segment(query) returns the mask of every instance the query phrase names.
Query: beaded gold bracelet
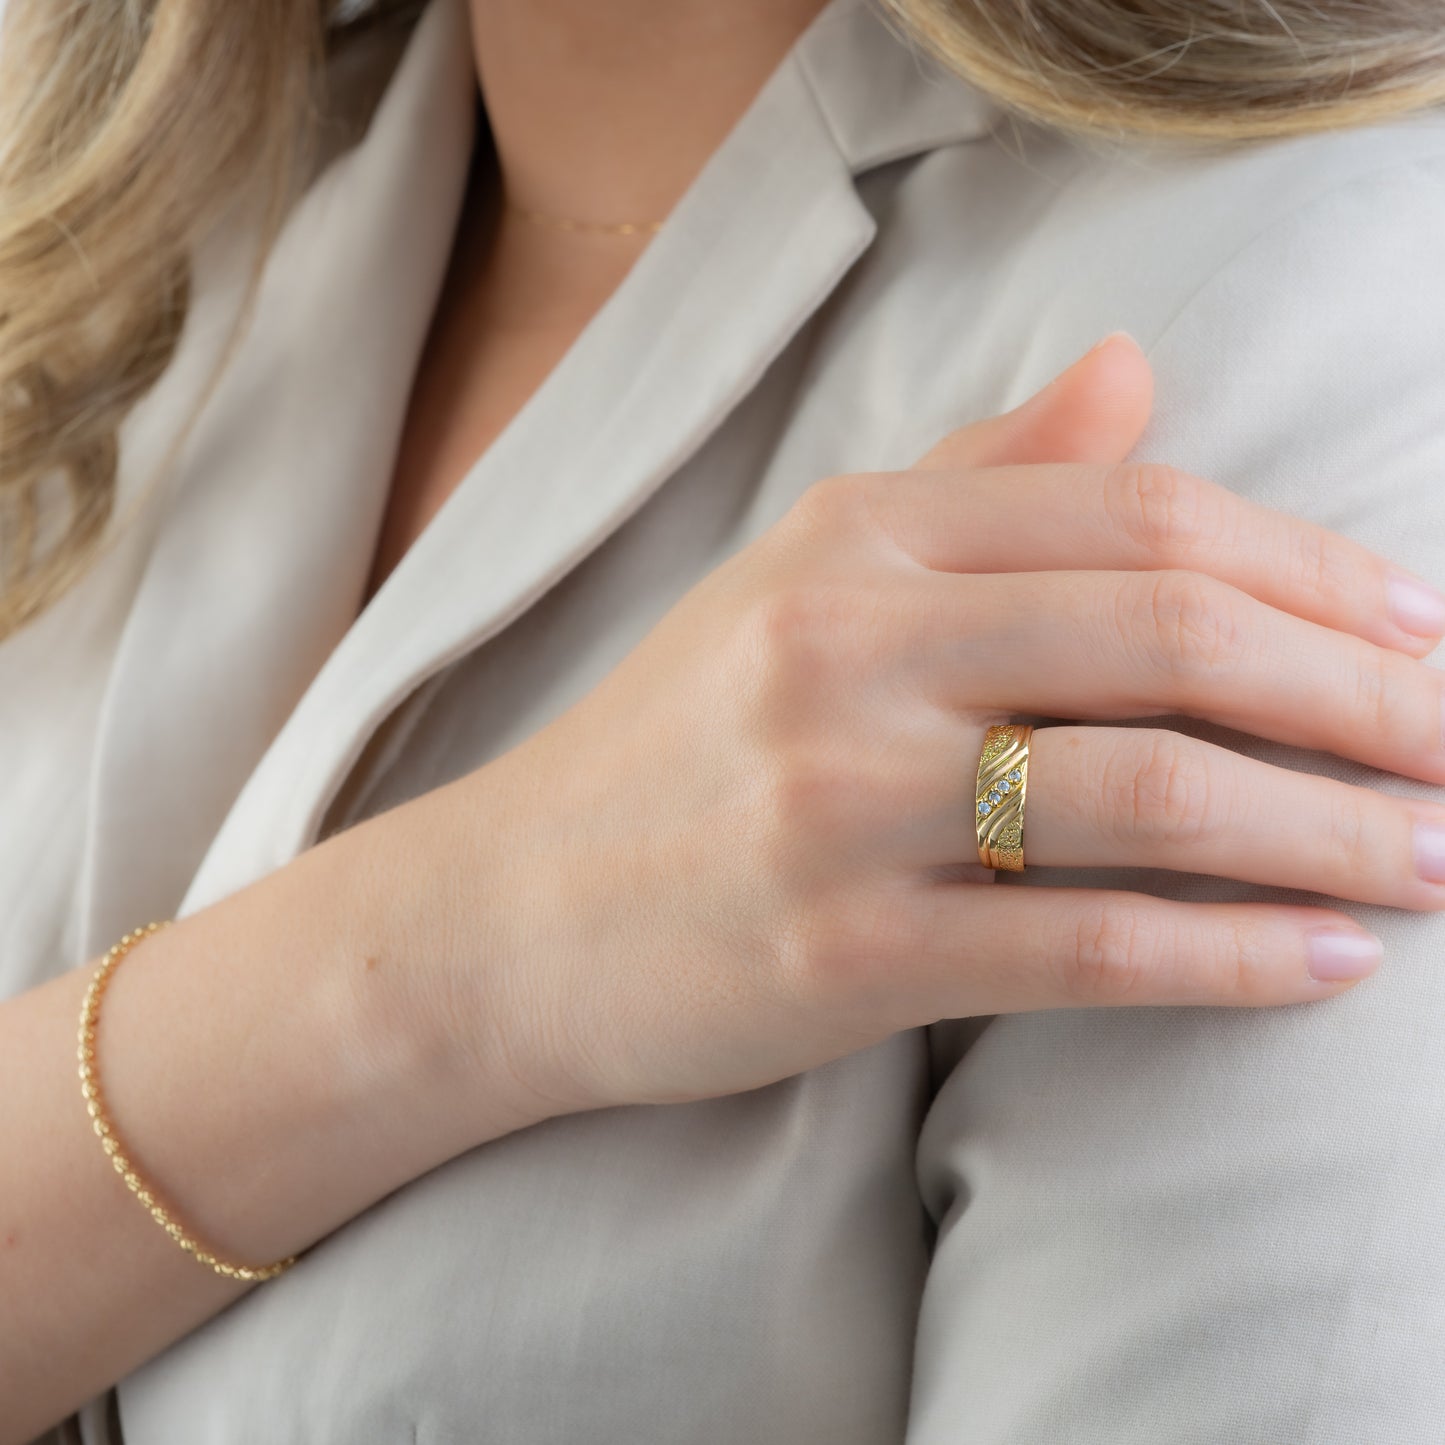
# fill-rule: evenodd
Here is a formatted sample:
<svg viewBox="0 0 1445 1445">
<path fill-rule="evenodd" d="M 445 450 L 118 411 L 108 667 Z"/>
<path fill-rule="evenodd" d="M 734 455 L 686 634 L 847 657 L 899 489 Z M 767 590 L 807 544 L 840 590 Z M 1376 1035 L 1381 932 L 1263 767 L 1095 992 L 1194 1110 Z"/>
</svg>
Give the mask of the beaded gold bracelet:
<svg viewBox="0 0 1445 1445">
<path fill-rule="evenodd" d="M 166 925 L 167 920 L 155 922 L 127 934 L 107 951 L 88 987 L 81 1014 L 78 1045 L 79 1073 L 88 1111 L 95 1131 L 117 1172 L 159 1225 L 186 1251 L 224 1277 L 248 1281 L 270 1280 L 296 1262 L 296 1255 L 256 1269 L 222 1260 L 192 1238 L 158 1200 L 150 1187 L 143 1181 L 119 1143 L 106 1112 L 96 1070 L 95 1037 L 100 1000 L 117 963 L 138 941 Z"/>
</svg>

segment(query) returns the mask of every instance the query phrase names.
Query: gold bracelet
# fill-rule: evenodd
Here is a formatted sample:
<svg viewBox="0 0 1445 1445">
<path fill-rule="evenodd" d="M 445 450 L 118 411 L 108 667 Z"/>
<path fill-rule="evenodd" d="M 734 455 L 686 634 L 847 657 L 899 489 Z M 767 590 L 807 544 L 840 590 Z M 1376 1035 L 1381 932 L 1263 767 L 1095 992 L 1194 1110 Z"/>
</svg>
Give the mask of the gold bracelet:
<svg viewBox="0 0 1445 1445">
<path fill-rule="evenodd" d="M 81 1014 L 78 1045 L 79 1073 L 93 1127 L 117 1172 L 159 1225 L 186 1251 L 224 1277 L 249 1281 L 263 1281 L 275 1277 L 296 1262 L 294 1255 L 262 1268 L 253 1268 L 224 1261 L 205 1249 L 181 1227 L 156 1198 L 123 1151 L 107 1117 L 96 1072 L 95 1037 L 99 1004 L 115 965 L 138 941 L 165 926 L 167 921 L 154 922 L 123 937 L 106 953 L 88 988 Z"/>
</svg>

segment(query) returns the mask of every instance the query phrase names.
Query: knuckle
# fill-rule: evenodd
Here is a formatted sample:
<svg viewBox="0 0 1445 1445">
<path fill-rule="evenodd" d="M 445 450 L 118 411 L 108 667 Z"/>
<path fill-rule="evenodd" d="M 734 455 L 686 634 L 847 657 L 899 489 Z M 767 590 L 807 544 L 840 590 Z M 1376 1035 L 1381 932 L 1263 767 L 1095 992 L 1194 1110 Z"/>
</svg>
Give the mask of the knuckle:
<svg viewBox="0 0 1445 1445">
<path fill-rule="evenodd" d="M 1370 825 L 1370 809 L 1366 805 L 1366 799 L 1351 789 L 1331 789 L 1333 797 L 1328 811 L 1327 828 L 1328 862 L 1343 875 L 1356 879 L 1379 875 L 1381 862 L 1381 849 Z"/>
<path fill-rule="evenodd" d="M 820 889 L 795 901 L 789 925 L 780 931 L 774 963 L 789 999 L 833 1011 L 851 1006 L 874 1006 L 884 1003 L 904 950 L 899 944 L 903 932 L 898 909 L 881 889 Z"/>
<path fill-rule="evenodd" d="M 1158 929 L 1147 913 L 1132 903 L 1112 899 L 1102 900 L 1085 909 L 1078 922 L 1071 952 L 1064 957 L 1062 986 L 1065 996 L 1091 1004 L 1126 1004 L 1146 1001 L 1159 945 Z"/>
<path fill-rule="evenodd" d="M 1223 932 L 1222 956 L 1219 960 L 1219 974 L 1216 991 L 1219 997 L 1243 1004 L 1265 1000 L 1271 992 L 1271 981 L 1278 976 L 1278 945 L 1272 943 L 1264 932 L 1239 919 L 1231 919 Z"/>
<path fill-rule="evenodd" d="M 821 479 L 802 492 L 792 505 L 791 514 L 795 522 L 811 534 L 833 536 L 861 531 L 874 523 L 872 484 L 866 473 L 841 473 Z"/>
<path fill-rule="evenodd" d="M 1340 547 L 1336 545 L 1328 532 L 1310 525 L 1301 525 L 1295 529 L 1287 562 L 1287 575 L 1294 588 L 1324 596 L 1349 595 L 1358 585 L 1354 570 Z"/>
<path fill-rule="evenodd" d="M 767 681 L 789 684 L 817 682 L 816 673 L 839 646 L 840 601 L 837 592 L 821 583 L 795 581 L 769 592 L 759 603 L 755 624 L 760 645 L 762 674 Z"/>
<path fill-rule="evenodd" d="M 1216 791 L 1206 755 L 1189 740 L 1163 729 L 1142 730 L 1141 747 L 1123 747 L 1106 763 L 1102 794 L 1114 825 L 1134 843 L 1191 844 L 1208 840 L 1217 830 Z"/>
<path fill-rule="evenodd" d="M 1393 657 L 1367 644 L 1361 644 L 1352 668 L 1353 688 L 1354 727 L 1362 727 L 1379 736 L 1397 738 L 1405 721 L 1404 713 L 1407 690 L 1397 680 Z"/>
<path fill-rule="evenodd" d="M 825 910 L 795 906 L 777 925 L 772 932 L 770 954 L 770 975 L 779 992 L 792 1003 L 815 1008 L 826 1002 L 829 961 L 838 955 L 838 945 L 832 935 Z"/>
<path fill-rule="evenodd" d="M 1120 530 L 1147 554 L 1167 565 L 1189 558 L 1202 545 L 1216 538 L 1222 525 L 1222 499 L 1217 489 L 1201 479 L 1168 464 L 1141 462 L 1120 465 L 1109 472 L 1104 494 L 1107 514 Z"/>
<path fill-rule="evenodd" d="M 798 889 L 804 885 L 805 871 L 822 855 L 821 842 L 835 838 L 854 813 L 857 781 L 844 769 L 812 755 L 799 758 L 795 748 L 777 766 L 768 788 L 768 833 L 775 842 L 775 860 L 780 876 L 787 876 Z"/>
<path fill-rule="evenodd" d="M 878 766 L 859 758 L 856 750 L 820 734 L 816 728 L 807 725 L 796 734 L 755 752 L 746 804 L 748 875 L 777 896 L 783 913 L 829 895 L 847 879 L 865 875 L 881 821 L 894 812 L 888 800 L 898 790 L 884 778 Z"/>
<path fill-rule="evenodd" d="M 1244 624 L 1230 589 L 1203 574 L 1180 569 L 1137 574 L 1131 613 L 1124 623 L 1135 635 L 1143 637 L 1157 665 L 1179 681 L 1205 681 L 1237 661 L 1246 640 Z"/>
<path fill-rule="evenodd" d="M 898 602 L 867 581 L 839 580 L 816 575 L 796 578 L 769 590 L 756 604 L 748 650 L 754 685 L 777 703 L 801 709 L 800 716 L 811 715 L 842 689 L 850 690 L 865 681 L 873 658 L 889 655 L 888 637 L 898 628 Z"/>
<path fill-rule="evenodd" d="M 819 623 L 819 594 L 812 585 L 797 581 L 791 581 L 768 592 L 757 604 L 756 629 L 770 654 L 784 653 L 812 643 Z"/>
</svg>

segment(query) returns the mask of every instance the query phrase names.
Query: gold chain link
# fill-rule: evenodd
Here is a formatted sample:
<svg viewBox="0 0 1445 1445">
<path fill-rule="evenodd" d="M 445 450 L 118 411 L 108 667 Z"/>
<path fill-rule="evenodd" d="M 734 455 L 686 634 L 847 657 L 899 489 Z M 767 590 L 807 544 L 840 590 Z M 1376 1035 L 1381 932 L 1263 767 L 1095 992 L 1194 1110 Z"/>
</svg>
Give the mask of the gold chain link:
<svg viewBox="0 0 1445 1445">
<path fill-rule="evenodd" d="M 539 224 L 550 225 L 564 230 L 623 235 L 647 232 L 655 233 L 662 228 L 663 221 L 610 223 L 590 222 L 549 215 L 517 206 L 508 201 L 507 208 L 527 219 Z"/>
<path fill-rule="evenodd" d="M 155 1220 L 180 1247 L 218 1273 L 233 1279 L 252 1281 L 270 1280 L 295 1263 L 296 1255 L 257 1269 L 224 1261 L 204 1248 L 180 1226 L 142 1179 L 120 1145 L 106 1112 L 96 1070 L 95 1037 L 99 1005 L 115 966 L 138 941 L 165 926 L 167 921 L 153 922 L 125 936 L 108 951 L 98 967 L 87 990 L 81 1014 L 78 1043 L 79 1074 L 92 1125 L 117 1172 Z"/>
</svg>

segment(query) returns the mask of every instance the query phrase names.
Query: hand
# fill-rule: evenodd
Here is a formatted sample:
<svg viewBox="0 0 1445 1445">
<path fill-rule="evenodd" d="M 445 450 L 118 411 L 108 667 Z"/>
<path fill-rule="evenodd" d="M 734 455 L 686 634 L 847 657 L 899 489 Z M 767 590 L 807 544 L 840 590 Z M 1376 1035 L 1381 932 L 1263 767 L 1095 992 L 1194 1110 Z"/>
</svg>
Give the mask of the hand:
<svg viewBox="0 0 1445 1445">
<path fill-rule="evenodd" d="M 485 960 L 457 955 L 476 997 L 463 1017 L 511 1060 L 545 1113 L 716 1096 L 758 1087 L 939 1018 L 1080 1005 L 1272 1005 L 1336 994 L 1375 941 L 1341 911 L 1260 903 L 1188 903 L 1131 892 L 1055 887 L 995 887 L 976 853 L 974 775 L 986 727 L 1024 715 L 1102 720 L 1180 713 L 1437 783 L 1445 782 L 1440 673 L 1419 662 L 1445 626 L 1405 576 L 1356 543 L 1160 465 L 1119 463 L 1141 434 L 1152 401 L 1148 361 L 1123 336 L 1096 348 L 1018 410 L 951 433 L 911 471 L 835 476 L 811 487 L 776 526 L 703 579 L 595 690 L 515 750 L 439 793 L 450 836 L 483 825 L 507 852 L 486 890 L 507 908 Z M 1445 905 L 1445 886 L 1416 875 L 1412 827 L 1445 824 L 1445 808 L 1272 766 L 1166 729 L 1042 726 L 1033 732 L 1024 839 L 1027 865 L 1139 865 L 1207 873 L 1416 910 Z"/>
</svg>

